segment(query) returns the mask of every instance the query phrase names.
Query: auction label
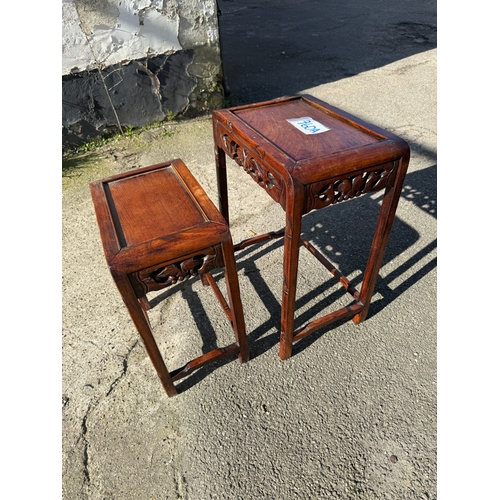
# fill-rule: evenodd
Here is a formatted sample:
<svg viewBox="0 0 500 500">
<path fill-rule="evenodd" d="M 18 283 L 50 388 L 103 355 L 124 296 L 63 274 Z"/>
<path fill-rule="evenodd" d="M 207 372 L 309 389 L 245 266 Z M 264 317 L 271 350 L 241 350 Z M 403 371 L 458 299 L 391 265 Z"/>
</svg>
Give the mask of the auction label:
<svg viewBox="0 0 500 500">
<path fill-rule="evenodd" d="M 300 118 L 287 119 L 287 121 L 300 130 L 304 133 L 309 135 L 312 134 L 316 134 L 324 132 L 330 130 L 329 128 L 318 122 L 309 117 L 302 117 Z"/>
</svg>

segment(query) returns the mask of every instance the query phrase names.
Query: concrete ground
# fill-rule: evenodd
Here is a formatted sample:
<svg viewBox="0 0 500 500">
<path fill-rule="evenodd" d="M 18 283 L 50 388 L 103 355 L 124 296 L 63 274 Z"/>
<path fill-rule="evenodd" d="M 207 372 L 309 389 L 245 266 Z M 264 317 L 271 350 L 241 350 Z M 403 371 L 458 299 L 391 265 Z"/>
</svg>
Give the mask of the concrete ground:
<svg viewBox="0 0 500 500">
<path fill-rule="evenodd" d="M 73 161 L 63 174 L 63 499 L 326 499 L 436 499 L 436 48 L 428 48 L 373 67 L 360 67 L 348 75 L 339 75 L 293 89 L 293 93 L 308 93 L 402 136 L 411 146 L 412 158 L 368 319 L 360 325 L 344 322 L 325 328 L 296 344 L 293 357 L 283 363 L 278 357 L 278 332 L 281 296 L 282 247 L 279 241 L 247 249 L 236 255 L 252 359 L 245 365 L 231 359 L 202 369 L 180 383 L 181 395 L 167 398 L 107 270 L 87 183 L 114 173 L 181 157 L 214 201 L 217 197 L 210 116 L 174 122 L 110 144 Z M 172 370 L 215 344 L 232 343 L 232 331 L 211 290 L 194 279 L 161 292 L 152 300 L 151 321 L 159 346 Z M 380 195 L 376 193 L 305 215 L 302 229 L 356 285 L 365 262 Z M 283 210 L 231 161 L 227 163 L 233 240 L 281 227 L 284 220 Z M 342 300 L 327 272 L 306 252 L 302 252 L 298 280 L 297 327 L 332 309 L 332 301 Z M 275 97 L 279 89 L 236 82 L 228 82 L 233 100 Z M 224 8 L 242 6 L 242 2 L 220 2 L 226 55 L 228 27 L 224 27 Z M 228 54 L 225 64 L 228 76 L 235 72 L 236 59 Z"/>
</svg>

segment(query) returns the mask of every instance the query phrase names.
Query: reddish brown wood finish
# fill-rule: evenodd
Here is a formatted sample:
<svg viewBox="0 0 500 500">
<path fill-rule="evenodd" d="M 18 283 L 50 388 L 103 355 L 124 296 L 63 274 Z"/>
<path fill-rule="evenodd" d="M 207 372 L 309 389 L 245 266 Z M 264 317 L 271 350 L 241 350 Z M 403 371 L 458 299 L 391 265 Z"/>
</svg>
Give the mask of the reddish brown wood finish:
<svg viewBox="0 0 500 500">
<path fill-rule="evenodd" d="M 91 183 L 90 187 L 107 264 L 125 304 L 168 396 L 178 394 L 174 382 L 210 362 L 235 354 L 244 362 L 249 359 L 249 354 L 232 240 L 227 223 L 181 160 L 172 161 L 117 175 Z M 201 275 L 205 284 L 210 284 L 233 327 L 236 339 L 234 344 L 208 352 L 170 373 L 167 368 L 153 335 L 147 313 L 149 304 L 146 296 L 148 292 L 161 289 L 189 277 Z M 209 272 L 213 269 L 225 267 L 225 278 L 229 305 Z"/>
<path fill-rule="evenodd" d="M 226 171 L 226 155 L 233 159 L 286 211 L 286 225 L 284 230 L 256 236 L 235 245 L 236 250 L 277 237 L 284 236 L 284 270 L 279 357 L 286 359 L 291 355 L 293 343 L 321 327 L 343 318 L 352 317 L 357 324 L 366 318 L 408 166 L 410 153 L 407 143 L 399 137 L 308 95 L 303 95 L 215 111 L 213 115 L 213 125 L 220 211 L 229 223 Z M 359 293 L 338 270 L 308 242 L 301 239 L 301 217 L 310 211 L 379 190 L 385 190 L 384 196 L 364 275 L 361 289 Z M 353 304 L 315 320 L 299 331 L 294 331 L 295 300 L 300 244 L 308 249 L 342 284 L 354 299 Z M 307 135 L 290 124 L 286 119 L 308 117 L 331 129 L 318 134 Z"/>
</svg>

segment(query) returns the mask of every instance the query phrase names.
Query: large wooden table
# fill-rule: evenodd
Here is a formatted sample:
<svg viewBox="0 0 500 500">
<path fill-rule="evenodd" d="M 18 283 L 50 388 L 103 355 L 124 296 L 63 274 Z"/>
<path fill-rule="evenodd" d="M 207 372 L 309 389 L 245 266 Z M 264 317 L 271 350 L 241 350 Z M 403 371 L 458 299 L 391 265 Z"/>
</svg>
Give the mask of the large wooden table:
<svg viewBox="0 0 500 500">
<path fill-rule="evenodd" d="M 226 167 L 226 154 L 245 170 L 286 212 L 286 224 L 284 229 L 259 235 L 243 241 L 235 246 L 236 251 L 251 245 L 275 238 L 284 237 L 284 272 L 282 296 L 281 329 L 279 357 L 284 360 L 291 356 L 293 343 L 303 338 L 319 328 L 341 319 L 351 317 L 356 324 L 366 318 L 398 203 L 410 156 L 409 147 L 405 141 L 389 132 L 367 123 L 345 112 L 308 95 L 304 95 L 214 111 L 213 125 L 220 211 L 229 224 L 229 215 Z M 308 212 L 379 190 L 385 190 L 360 292 L 313 245 L 301 237 L 301 217 Z M 294 322 L 299 250 L 301 245 L 308 249 L 340 282 L 353 299 L 351 304 L 313 321 L 298 331 L 294 331 Z"/>
</svg>

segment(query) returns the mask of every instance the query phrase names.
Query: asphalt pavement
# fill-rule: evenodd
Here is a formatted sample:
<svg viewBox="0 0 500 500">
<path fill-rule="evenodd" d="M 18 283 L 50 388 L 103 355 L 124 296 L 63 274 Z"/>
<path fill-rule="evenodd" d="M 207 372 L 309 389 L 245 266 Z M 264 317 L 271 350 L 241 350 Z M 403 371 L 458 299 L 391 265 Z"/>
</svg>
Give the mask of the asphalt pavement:
<svg viewBox="0 0 500 500">
<path fill-rule="evenodd" d="M 436 79 L 435 4 L 382 0 L 363 9 L 358 5 L 295 1 L 273 2 L 219 1 L 223 57 L 230 104 L 240 104 L 306 92 L 403 137 L 411 147 L 410 165 L 368 318 L 359 325 L 346 321 L 324 328 L 296 344 L 292 358 L 282 362 L 278 356 L 283 247 L 279 240 L 243 250 L 236 255 L 251 356 L 246 365 L 231 359 L 203 368 L 180 383 L 181 395 L 167 398 L 106 267 L 88 186 L 93 179 L 175 158 L 182 158 L 213 200 L 217 199 L 211 120 L 209 116 L 169 123 L 108 145 L 72 161 L 63 174 L 63 468 L 63 499 L 278 499 L 437 499 L 436 334 Z M 169 368 L 175 368 L 216 344 L 232 343 L 232 331 L 211 289 L 192 279 L 160 292 L 152 299 L 151 324 Z M 375 193 L 305 215 L 302 229 L 351 280 L 360 280 L 380 199 Z M 284 211 L 231 161 L 227 163 L 232 236 L 235 241 L 284 226 Z M 338 297 L 333 278 L 306 252 L 301 252 L 296 317 L 297 327 L 332 310 Z"/>
</svg>

